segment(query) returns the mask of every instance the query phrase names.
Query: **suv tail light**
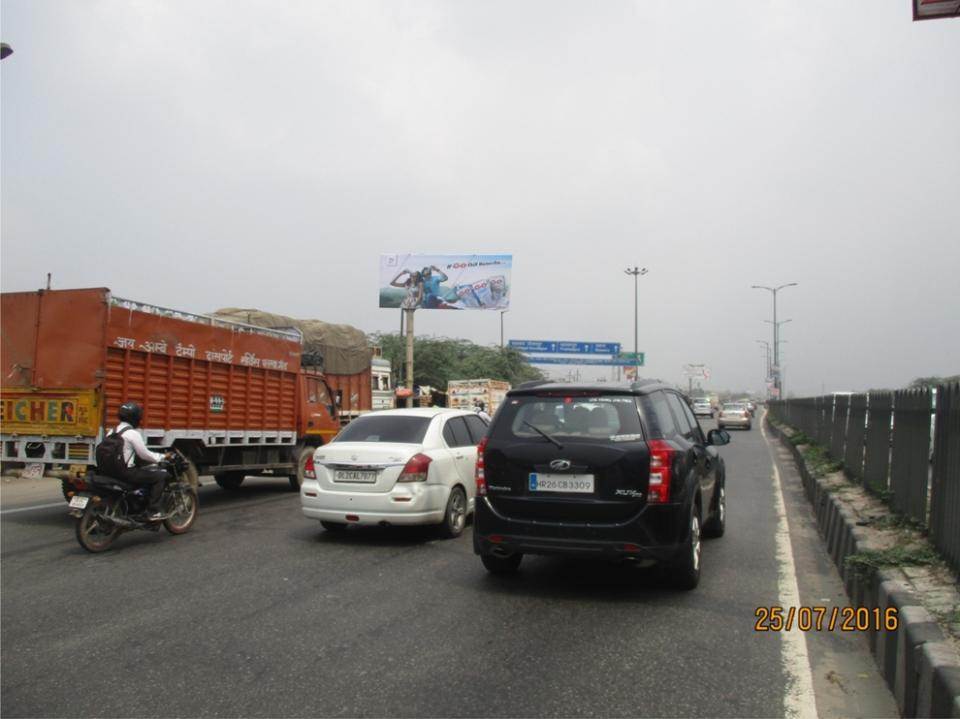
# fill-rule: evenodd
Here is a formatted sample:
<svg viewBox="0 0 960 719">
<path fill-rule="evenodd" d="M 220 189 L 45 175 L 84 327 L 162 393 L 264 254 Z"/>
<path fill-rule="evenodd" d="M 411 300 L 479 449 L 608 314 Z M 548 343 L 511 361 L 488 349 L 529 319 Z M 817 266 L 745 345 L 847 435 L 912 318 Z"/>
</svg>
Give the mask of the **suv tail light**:
<svg viewBox="0 0 960 719">
<path fill-rule="evenodd" d="M 488 441 L 487 437 L 483 437 L 477 446 L 477 457 L 475 474 L 476 488 L 476 496 L 486 496 L 487 492 L 487 487 L 485 477 L 485 463 L 484 454 Z"/>
<path fill-rule="evenodd" d="M 664 503 L 669 501 L 673 459 L 676 451 L 667 441 L 658 439 L 648 440 L 648 445 L 650 453 L 650 465 L 648 495 L 648 503 Z"/>
<path fill-rule="evenodd" d="M 304 474 L 304 478 L 311 479 L 316 479 L 315 465 L 314 462 L 313 453 L 311 452 L 308 456 L 305 462 L 303 476 Z"/>
<path fill-rule="evenodd" d="M 419 452 L 409 459 L 396 482 L 422 482 L 427 480 L 428 469 L 432 459 L 428 456 Z"/>
</svg>

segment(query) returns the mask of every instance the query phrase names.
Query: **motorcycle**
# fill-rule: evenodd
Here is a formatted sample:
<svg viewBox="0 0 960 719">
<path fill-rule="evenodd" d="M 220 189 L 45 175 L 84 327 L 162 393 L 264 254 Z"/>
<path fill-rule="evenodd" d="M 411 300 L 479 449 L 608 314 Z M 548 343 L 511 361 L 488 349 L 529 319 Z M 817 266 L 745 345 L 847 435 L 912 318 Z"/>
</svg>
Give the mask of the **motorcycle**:
<svg viewBox="0 0 960 719">
<path fill-rule="evenodd" d="M 153 470 L 163 473 L 163 488 L 159 505 L 162 509 L 160 518 L 146 519 L 149 500 L 149 487 L 94 473 L 87 473 L 84 491 L 68 492 L 70 515 L 76 518 L 76 536 L 79 543 L 85 550 L 95 553 L 107 550 L 122 532 L 134 530 L 159 531 L 161 524 L 174 536 L 190 531 L 198 513 L 198 498 L 196 490 L 190 482 L 188 473 L 189 463 L 181 454 L 175 452 L 167 455 Z"/>
</svg>

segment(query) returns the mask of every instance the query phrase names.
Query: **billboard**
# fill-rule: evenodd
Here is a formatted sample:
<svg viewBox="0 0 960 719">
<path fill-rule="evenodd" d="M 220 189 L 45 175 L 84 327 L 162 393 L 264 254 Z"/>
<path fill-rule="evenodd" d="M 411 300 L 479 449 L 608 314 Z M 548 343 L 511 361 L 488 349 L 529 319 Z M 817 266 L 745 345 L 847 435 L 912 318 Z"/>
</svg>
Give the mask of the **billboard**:
<svg viewBox="0 0 960 719">
<path fill-rule="evenodd" d="M 406 254 L 380 255 L 379 308 L 474 310 L 508 310 L 511 285 L 512 255 L 501 254 L 487 255 L 472 254 L 454 255 Z"/>
<path fill-rule="evenodd" d="M 913 20 L 921 20 L 941 18 L 960 17 L 960 0 L 913 0 Z"/>
</svg>

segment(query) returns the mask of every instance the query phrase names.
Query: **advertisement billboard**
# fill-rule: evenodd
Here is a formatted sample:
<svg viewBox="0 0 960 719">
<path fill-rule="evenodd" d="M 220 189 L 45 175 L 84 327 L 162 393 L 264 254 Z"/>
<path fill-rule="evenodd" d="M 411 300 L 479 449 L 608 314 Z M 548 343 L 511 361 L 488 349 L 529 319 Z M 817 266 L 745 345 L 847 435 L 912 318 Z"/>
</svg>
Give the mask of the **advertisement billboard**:
<svg viewBox="0 0 960 719">
<path fill-rule="evenodd" d="M 379 303 L 380 308 L 475 310 L 508 310 L 511 285 L 512 255 L 500 254 L 487 255 L 473 254 L 451 255 L 411 254 L 389 254 L 380 256 Z"/>
</svg>

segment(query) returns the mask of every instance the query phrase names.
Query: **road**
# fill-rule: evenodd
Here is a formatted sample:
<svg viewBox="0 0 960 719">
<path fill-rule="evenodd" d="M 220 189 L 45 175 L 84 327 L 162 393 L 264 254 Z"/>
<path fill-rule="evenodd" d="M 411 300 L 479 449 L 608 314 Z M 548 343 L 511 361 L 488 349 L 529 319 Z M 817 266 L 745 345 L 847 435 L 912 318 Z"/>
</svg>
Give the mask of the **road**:
<svg viewBox="0 0 960 719">
<path fill-rule="evenodd" d="M 369 529 L 332 536 L 301 516 L 297 497 L 284 482 L 250 478 L 239 493 L 225 493 L 210 482 L 201 489 L 201 515 L 192 533 L 179 537 L 141 532 L 123 535 L 108 554 L 88 555 L 75 542 L 72 523 L 57 503 L 59 487 L 49 482 L 40 490 L 4 483 L 2 493 L 2 716 L 785 716 L 896 716 L 896 709 L 861 636 L 836 632 L 785 635 L 754 631 L 756 608 L 791 601 L 807 605 L 847 604 L 838 575 L 822 548 L 794 469 L 757 429 L 736 433 L 723 452 L 728 468 L 728 529 L 725 537 L 704 544 L 702 584 L 688 594 L 667 588 L 655 570 L 527 556 L 517 577 L 489 577 L 472 552 L 469 530 L 458 540 L 439 540 L 430 530 Z"/>
</svg>

